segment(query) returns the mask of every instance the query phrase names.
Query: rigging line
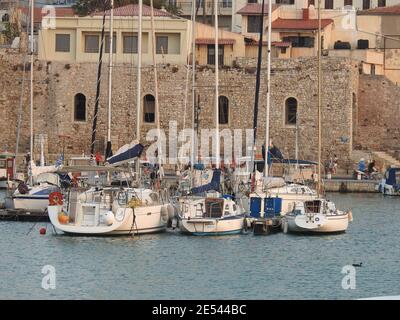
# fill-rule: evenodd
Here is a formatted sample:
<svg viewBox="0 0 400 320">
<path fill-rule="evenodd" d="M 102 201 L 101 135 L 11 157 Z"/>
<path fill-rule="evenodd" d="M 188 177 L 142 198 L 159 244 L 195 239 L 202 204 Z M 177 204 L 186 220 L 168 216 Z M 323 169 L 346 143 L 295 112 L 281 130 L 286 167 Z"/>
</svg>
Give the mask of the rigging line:
<svg viewBox="0 0 400 320">
<path fill-rule="evenodd" d="M 190 67 L 190 54 L 192 54 L 192 59 L 195 59 L 195 53 L 192 49 L 191 51 L 192 46 L 193 45 L 191 45 L 194 40 L 194 31 L 192 27 L 191 29 L 191 33 L 189 37 L 189 41 L 187 43 L 188 48 L 187 48 L 189 53 L 188 56 L 186 68 L 187 68 L 186 77 L 185 97 L 184 98 L 184 108 L 183 125 L 182 130 L 186 130 L 186 122 L 188 98 L 189 85 Z M 194 19 L 193 13 L 193 9 L 192 11 L 191 15 L 191 19 Z M 183 169 L 182 168 L 183 163 L 179 163 L 181 164 L 181 168 L 179 169 Z M 182 143 L 182 147 L 184 143 L 184 141 L 183 140 Z M 196 72 L 193 69 L 192 72 Z M 194 108 L 194 104 L 192 107 Z M 195 141 L 191 141 L 192 143 Z M 194 94 L 193 91 L 192 94 Z M 192 130 L 194 129 L 193 127 Z M 193 150 L 193 145 L 192 148 Z"/>
<path fill-rule="evenodd" d="M 101 71 L 102 72 L 103 50 L 104 43 L 105 29 L 106 11 L 106 7 L 105 5 L 104 10 L 102 24 L 101 38 L 101 42 L 99 56 L 98 71 L 97 78 L 96 97 L 95 104 L 95 108 L 93 120 L 92 132 L 91 145 L 91 149 L 90 151 L 92 156 L 94 155 L 96 138 L 97 128 L 97 121 L 99 105 L 100 95 Z"/>
<path fill-rule="evenodd" d="M 152 47 L 153 63 L 154 71 L 155 93 L 155 104 L 156 112 L 157 128 L 158 136 L 157 141 L 157 145 L 158 155 L 157 153 L 159 168 L 159 175 L 161 179 L 163 176 L 163 171 L 161 158 L 162 158 L 161 132 L 160 129 L 160 111 L 159 106 L 158 83 L 157 65 L 156 58 L 156 37 L 154 21 L 154 11 L 153 0 L 150 0 L 151 14 L 151 18 L 152 40 Z"/>
</svg>

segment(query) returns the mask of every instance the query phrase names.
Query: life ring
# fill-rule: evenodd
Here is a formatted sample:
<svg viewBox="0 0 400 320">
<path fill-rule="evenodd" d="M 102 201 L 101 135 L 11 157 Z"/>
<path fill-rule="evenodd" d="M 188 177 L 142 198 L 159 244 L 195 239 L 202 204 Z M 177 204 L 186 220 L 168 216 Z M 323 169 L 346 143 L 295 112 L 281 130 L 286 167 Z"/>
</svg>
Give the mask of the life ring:
<svg viewBox="0 0 400 320">
<path fill-rule="evenodd" d="M 62 205 L 63 203 L 63 198 L 61 192 L 52 192 L 49 196 L 49 204 L 52 205 Z"/>
</svg>

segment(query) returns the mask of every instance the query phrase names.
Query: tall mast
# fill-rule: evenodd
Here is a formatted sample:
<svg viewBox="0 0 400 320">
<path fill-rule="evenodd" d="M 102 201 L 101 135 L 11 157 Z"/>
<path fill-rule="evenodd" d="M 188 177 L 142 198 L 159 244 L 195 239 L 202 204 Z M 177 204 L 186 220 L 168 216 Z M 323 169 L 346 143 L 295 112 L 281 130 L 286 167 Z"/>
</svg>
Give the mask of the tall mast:
<svg viewBox="0 0 400 320">
<path fill-rule="evenodd" d="M 30 156 L 32 162 L 34 160 L 33 149 L 33 133 L 34 135 L 33 126 L 33 104 L 34 90 L 33 83 L 34 61 L 34 0 L 31 0 L 31 30 L 30 28 L 31 36 L 30 34 L 31 38 L 30 44 L 31 48 L 30 52 L 31 56 L 30 67 Z M 31 186 L 33 183 L 32 170 L 29 170 L 30 182 Z M 29 162 L 28 166 L 31 167 Z"/>
<path fill-rule="evenodd" d="M 220 146 L 219 123 L 219 43 L 218 20 L 218 1 L 216 0 L 214 2 L 214 9 L 215 31 L 215 113 L 216 135 L 216 151 L 217 149 L 216 158 L 216 168 L 219 169 L 220 167 Z"/>
<path fill-rule="evenodd" d="M 97 121 L 99 105 L 100 101 L 101 79 L 102 70 L 103 56 L 104 38 L 105 32 L 106 8 L 107 9 L 106 5 L 106 1 L 104 4 L 104 11 L 102 21 L 101 42 L 100 47 L 98 67 L 97 76 L 96 94 L 95 103 L 95 107 L 93 119 L 92 130 L 91 145 L 91 149 L 90 151 L 92 156 L 94 156 L 97 128 Z"/>
<path fill-rule="evenodd" d="M 268 0 L 268 37 L 267 42 L 268 40 L 267 51 L 267 88 L 266 111 L 266 120 L 265 153 L 265 157 L 264 176 L 268 178 L 269 172 L 269 168 L 268 159 L 270 140 L 269 134 L 270 112 L 270 106 L 271 84 L 271 46 L 272 12 L 272 0 Z"/>
<path fill-rule="evenodd" d="M 192 130 L 192 142 L 191 159 L 191 163 L 192 169 L 195 162 L 195 158 L 197 160 L 196 154 L 197 152 L 195 127 L 196 97 L 195 87 L 196 83 L 196 26 L 196 0 L 192 0 L 192 121 L 193 125 Z"/>
<path fill-rule="evenodd" d="M 252 171 L 255 175 L 256 168 L 255 161 L 255 152 L 257 135 L 258 121 L 259 97 L 260 87 L 261 75 L 262 53 L 263 34 L 264 6 L 264 0 L 262 2 L 262 8 L 260 20 L 259 33 L 258 53 L 257 66 L 256 80 L 255 95 L 253 115 L 253 149 L 251 155 L 251 163 L 253 166 Z"/>
<path fill-rule="evenodd" d="M 137 82 L 136 103 L 136 138 L 140 143 L 141 119 L 141 78 L 142 56 L 142 18 L 143 0 L 139 0 L 138 24 L 138 39 L 137 52 L 138 56 L 137 65 Z M 140 178 L 140 161 L 141 160 L 137 159 L 136 166 L 136 171 L 139 180 Z"/>
<path fill-rule="evenodd" d="M 321 4 L 321 0 L 318 0 L 318 54 L 317 52 L 318 58 L 318 174 L 317 191 L 318 195 L 320 195 L 322 186 L 321 183 L 321 145 L 322 141 L 321 124 L 321 48 L 322 50 L 321 43 L 321 14 L 320 10 Z"/>
<path fill-rule="evenodd" d="M 157 127 L 158 138 L 157 143 L 158 157 L 158 161 L 160 173 L 160 179 L 163 176 L 161 156 L 162 152 L 161 134 L 160 125 L 160 113 L 159 108 L 158 85 L 157 63 L 156 58 L 156 37 L 155 32 L 154 15 L 154 11 L 153 0 L 150 1 L 151 7 L 151 18 L 152 40 L 152 48 L 153 66 L 154 74 L 155 96 L 155 108 Z"/>
<path fill-rule="evenodd" d="M 111 0 L 110 16 L 110 20 L 109 51 L 109 75 L 108 102 L 108 118 L 107 135 L 106 158 L 106 159 L 112 155 L 111 138 L 111 119 L 112 97 L 112 84 L 113 62 L 113 35 L 114 13 L 114 0 Z"/>
</svg>

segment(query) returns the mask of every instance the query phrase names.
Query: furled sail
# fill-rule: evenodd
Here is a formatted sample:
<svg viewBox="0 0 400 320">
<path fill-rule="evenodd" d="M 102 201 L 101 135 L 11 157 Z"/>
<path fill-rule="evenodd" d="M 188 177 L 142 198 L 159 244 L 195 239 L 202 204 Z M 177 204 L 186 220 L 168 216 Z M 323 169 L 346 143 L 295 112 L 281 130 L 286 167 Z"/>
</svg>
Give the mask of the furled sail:
<svg viewBox="0 0 400 320">
<path fill-rule="evenodd" d="M 128 144 L 127 144 L 123 146 L 112 156 L 108 158 L 107 159 L 107 163 L 111 165 L 118 165 L 129 162 L 140 156 L 144 148 L 145 147 L 136 140 L 135 140 Z"/>
</svg>

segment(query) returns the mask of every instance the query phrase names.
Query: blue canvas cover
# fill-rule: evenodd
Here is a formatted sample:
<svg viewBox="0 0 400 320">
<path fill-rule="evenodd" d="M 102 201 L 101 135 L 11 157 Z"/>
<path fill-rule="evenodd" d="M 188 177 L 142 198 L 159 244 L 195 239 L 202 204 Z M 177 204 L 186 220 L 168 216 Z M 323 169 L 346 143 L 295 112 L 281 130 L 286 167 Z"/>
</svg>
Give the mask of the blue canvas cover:
<svg viewBox="0 0 400 320">
<path fill-rule="evenodd" d="M 218 191 L 220 190 L 221 170 L 219 169 L 215 169 L 213 172 L 213 176 L 211 182 L 205 185 L 204 185 L 190 189 L 192 194 L 197 194 L 202 193 L 213 190 L 214 191 Z"/>
<path fill-rule="evenodd" d="M 119 163 L 130 161 L 140 156 L 144 148 L 143 144 L 138 143 L 137 144 L 133 144 L 127 145 L 119 149 L 115 155 L 111 157 L 108 158 L 107 161 L 110 165 L 114 164 Z"/>
<path fill-rule="evenodd" d="M 387 176 L 386 183 L 393 186 L 396 191 L 399 191 L 400 189 L 400 180 L 397 173 L 400 172 L 400 168 L 390 168 L 388 171 Z"/>
</svg>

